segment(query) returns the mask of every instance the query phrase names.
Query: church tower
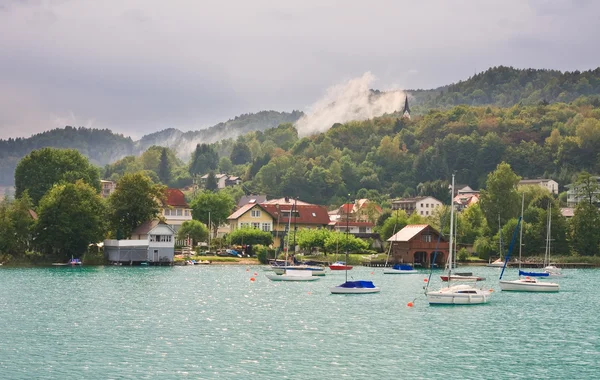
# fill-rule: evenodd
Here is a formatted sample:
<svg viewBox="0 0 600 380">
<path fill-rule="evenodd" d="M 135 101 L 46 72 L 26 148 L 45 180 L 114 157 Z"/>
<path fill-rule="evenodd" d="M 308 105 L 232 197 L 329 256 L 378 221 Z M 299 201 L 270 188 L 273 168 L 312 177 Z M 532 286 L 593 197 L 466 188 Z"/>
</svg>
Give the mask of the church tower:
<svg viewBox="0 0 600 380">
<path fill-rule="evenodd" d="M 408 96 L 405 92 L 405 101 L 403 113 L 403 117 L 410 119 L 410 110 L 408 100 Z"/>
</svg>

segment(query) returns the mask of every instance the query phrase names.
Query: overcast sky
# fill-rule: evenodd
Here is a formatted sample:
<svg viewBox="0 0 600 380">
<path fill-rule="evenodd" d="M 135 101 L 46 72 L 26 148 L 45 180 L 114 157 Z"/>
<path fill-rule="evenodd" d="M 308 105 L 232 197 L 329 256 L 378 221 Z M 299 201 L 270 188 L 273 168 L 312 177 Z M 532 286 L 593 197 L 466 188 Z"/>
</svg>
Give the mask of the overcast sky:
<svg viewBox="0 0 600 380">
<path fill-rule="evenodd" d="M 600 52 L 598 48 L 600 1 L 568 0 L 527 1 L 515 0 L 482 1 L 476 0 L 355 1 L 309 0 L 218 0 L 213 1 L 151 0 L 0 0 L 0 138 L 23 136 L 66 125 L 106 128 L 135 137 L 166 128 L 200 129 L 243 113 L 272 109 L 281 111 L 304 110 L 320 98 L 329 87 L 361 76 L 369 71 L 377 78 L 371 86 L 381 89 L 430 88 L 457 81 L 495 65 L 572 70 L 586 70 L 600 66 Z"/>
</svg>

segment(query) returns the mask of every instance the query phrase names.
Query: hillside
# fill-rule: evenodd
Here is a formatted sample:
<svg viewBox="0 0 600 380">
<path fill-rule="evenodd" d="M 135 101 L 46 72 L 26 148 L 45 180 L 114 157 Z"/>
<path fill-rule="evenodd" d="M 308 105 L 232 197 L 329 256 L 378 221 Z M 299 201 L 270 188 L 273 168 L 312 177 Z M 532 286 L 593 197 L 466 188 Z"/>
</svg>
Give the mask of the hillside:
<svg viewBox="0 0 600 380">
<path fill-rule="evenodd" d="M 500 107 L 509 107 L 516 104 L 531 105 L 541 103 L 570 102 L 581 96 L 600 95 L 600 68 L 586 71 L 563 72 L 555 70 L 531 69 L 516 69 L 512 67 L 498 66 L 489 69 L 466 80 L 456 83 L 429 90 L 410 90 L 406 91 L 413 97 L 414 111 L 418 113 L 424 113 L 433 108 L 447 108 L 459 105 L 494 105 Z"/>
<path fill-rule="evenodd" d="M 171 128 L 144 136 L 138 141 L 134 141 L 129 137 L 114 133 L 107 129 L 90 129 L 82 127 L 76 128 L 69 126 L 40 133 L 27 138 L 0 140 L 0 185 L 9 186 L 14 183 L 14 170 L 19 160 L 33 150 L 45 147 L 68 148 L 76 149 L 89 158 L 92 163 L 101 166 L 114 162 L 126 156 L 139 155 L 153 145 L 163 146 L 171 148 L 186 162 L 197 143 L 212 143 L 227 138 L 233 138 L 251 131 L 268 129 L 283 123 L 294 122 L 304 114 L 298 111 L 291 112 L 263 111 L 257 113 L 245 114 L 203 130 L 184 132 Z"/>
</svg>

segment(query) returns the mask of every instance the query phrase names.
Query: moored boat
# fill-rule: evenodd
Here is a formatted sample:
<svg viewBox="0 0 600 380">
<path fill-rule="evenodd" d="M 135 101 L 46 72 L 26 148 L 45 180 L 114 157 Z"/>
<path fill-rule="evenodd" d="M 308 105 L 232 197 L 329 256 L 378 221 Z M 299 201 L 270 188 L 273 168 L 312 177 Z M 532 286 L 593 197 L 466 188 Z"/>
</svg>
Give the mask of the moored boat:
<svg viewBox="0 0 600 380">
<path fill-rule="evenodd" d="M 350 265 L 346 265 L 346 263 L 342 261 L 339 261 L 329 265 L 330 270 L 351 270 L 353 267 Z"/>
<path fill-rule="evenodd" d="M 380 292 L 380 288 L 375 286 L 372 281 L 358 280 L 360 281 L 347 281 L 340 285 L 330 288 L 331 294 L 359 294 L 376 293 Z"/>
<path fill-rule="evenodd" d="M 319 279 L 319 277 L 314 276 L 311 271 L 305 270 L 291 270 L 281 274 L 266 274 L 267 278 L 273 281 L 314 281 Z"/>
<path fill-rule="evenodd" d="M 393 267 L 384 269 L 383 273 L 386 274 L 414 274 L 419 272 L 410 265 L 406 264 L 395 264 Z"/>
</svg>

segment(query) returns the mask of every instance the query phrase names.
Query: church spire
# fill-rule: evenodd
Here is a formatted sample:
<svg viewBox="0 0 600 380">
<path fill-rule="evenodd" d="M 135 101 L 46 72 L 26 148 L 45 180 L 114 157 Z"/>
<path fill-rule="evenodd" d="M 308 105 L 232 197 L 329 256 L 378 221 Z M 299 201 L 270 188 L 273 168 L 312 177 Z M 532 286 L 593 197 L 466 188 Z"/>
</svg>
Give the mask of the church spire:
<svg viewBox="0 0 600 380">
<path fill-rule="evenodd" d="M 405 92 L 405 103 L 403 113 L 403 117 L 406 117 L 410 119 L 410 110 L 408 100 L 408 96 Z"/>
</svg>

